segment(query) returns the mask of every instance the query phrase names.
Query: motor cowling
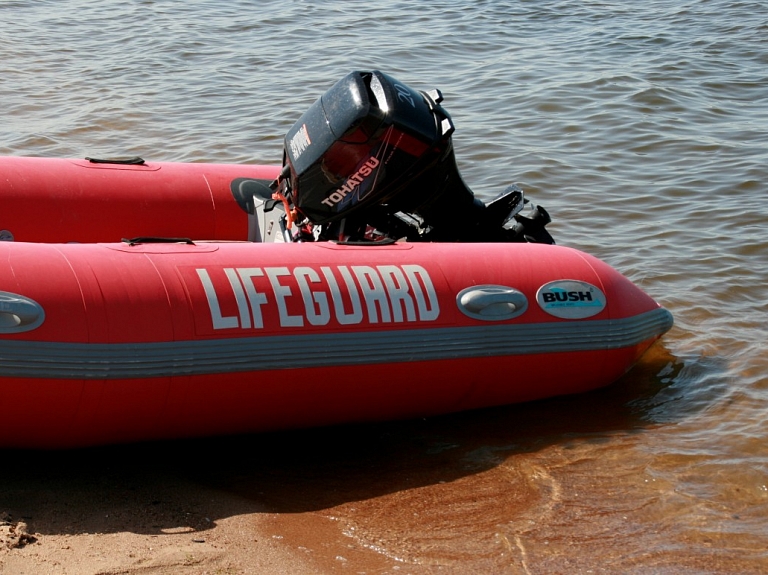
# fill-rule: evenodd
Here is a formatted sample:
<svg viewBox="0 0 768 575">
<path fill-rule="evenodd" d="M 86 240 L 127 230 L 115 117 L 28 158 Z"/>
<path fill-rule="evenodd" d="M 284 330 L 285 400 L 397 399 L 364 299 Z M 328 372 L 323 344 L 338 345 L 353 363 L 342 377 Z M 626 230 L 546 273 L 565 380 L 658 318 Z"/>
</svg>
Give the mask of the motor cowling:
<svg viewBox="0 0 768 575">
<path fill-rule="evenodd" d="M 508 233 L 501 230 L 518 198 L 507 198 L 487 206 L 477 199 L 461 178 L 456 162 L 451 138 L 454 128 L 453 120 L 440 104 L 443 98 L 439 91 L 419 92 L 379 71 L 348 73 L 314 103 L 289 130 L 284 141 L 282 188 L 297 212 L 313 224 L 332 228 L 345 221 L 347 230 L 362 230 L 372 225 L 385 228 L 393 224 L 392 215 L 398 213 L 416 214 L 421 230 L 429 230 L 427 239 L 446 241 L 507 241 Z"/>
</svg>

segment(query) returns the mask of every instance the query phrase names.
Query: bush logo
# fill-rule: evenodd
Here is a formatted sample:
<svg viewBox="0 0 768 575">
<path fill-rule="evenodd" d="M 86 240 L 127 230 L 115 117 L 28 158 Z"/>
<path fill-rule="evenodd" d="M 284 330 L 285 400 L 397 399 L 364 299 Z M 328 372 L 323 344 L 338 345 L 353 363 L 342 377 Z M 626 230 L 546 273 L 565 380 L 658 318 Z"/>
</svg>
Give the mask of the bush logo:
<svg viewBox="0 0 768 575">
<path fill-rule="evenodd" d="M 600 289 L 588 283 L 576 280 L 558 280 L 542 286 L 537 293 L 537 300 L 542 309 L 553 316 L 566 319 L 582 319 L 597 315 L 606 307 L 606 297 Z"/>
</svg>

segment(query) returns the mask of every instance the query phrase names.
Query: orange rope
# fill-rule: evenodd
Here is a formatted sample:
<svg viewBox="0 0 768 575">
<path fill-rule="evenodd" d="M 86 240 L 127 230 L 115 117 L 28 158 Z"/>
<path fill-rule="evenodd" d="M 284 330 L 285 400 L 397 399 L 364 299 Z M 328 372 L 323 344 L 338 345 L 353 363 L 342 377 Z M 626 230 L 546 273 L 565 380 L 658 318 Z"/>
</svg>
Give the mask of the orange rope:
<svg viewBox="0 0 768 575">
<path fill-rule="evenodd" d="M 290 205 L 286 197 L 279 191 L 275 191 L 272 195 L 273 199 L 281 201 L 284 207 L 286 214 L 287 225 L 287 229 L 291 229 L 296 216 L 295 212 L 290 209 Z"/>
</svg>

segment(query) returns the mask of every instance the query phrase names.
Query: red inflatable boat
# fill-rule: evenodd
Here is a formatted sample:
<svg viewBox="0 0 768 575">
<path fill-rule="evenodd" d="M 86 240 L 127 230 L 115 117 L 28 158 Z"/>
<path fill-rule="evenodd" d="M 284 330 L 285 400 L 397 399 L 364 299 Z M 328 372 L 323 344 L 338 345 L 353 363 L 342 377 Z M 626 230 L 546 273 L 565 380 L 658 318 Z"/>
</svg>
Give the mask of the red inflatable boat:
<svg viewBox="0 0 768 575">
<path fill-rule="evenodd" d="M 547 231 L 548 213 L 526 201 L 521 190 L 512 185 L 489 204 L 477 200 L 458 174 L 450 138 L 453 126 L 437 92 L 419 93 L 378 72 L 349 74 L 306 112 L 286 135 L 282 167 L 156 163 L 134 160 L 0 158 L 0 329 L 0 447 L 59 448 L 431 415 L 579 392 L 609 384 L 625 372 L 672 324 L 671 315 L 613 268 L 584 253 L 556 245 Z"/>
<path fill-rule="evenodd" d="M 69 447 L 153 439 L 249 432 L 290 427 L 422 416 L 586 391 L 610 383 L 624 373 L 671 324 L 670 314 L 612 268 L 585 254 L 563 247 L 529 244 L 404 244 L 354 246 L 329 243 L 285 244 L 224 243 L 46 244 L 1 242 L 0 255 L 0 395 L 4 407 L 0 425 L 0 444 L 5 447 Z"/>
</svg>

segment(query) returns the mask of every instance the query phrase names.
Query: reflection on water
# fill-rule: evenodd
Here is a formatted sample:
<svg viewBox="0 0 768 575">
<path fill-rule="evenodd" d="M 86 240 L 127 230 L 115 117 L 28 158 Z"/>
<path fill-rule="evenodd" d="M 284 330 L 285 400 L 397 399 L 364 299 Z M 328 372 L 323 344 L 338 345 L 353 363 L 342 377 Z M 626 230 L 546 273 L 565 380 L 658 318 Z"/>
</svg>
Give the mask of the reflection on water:
<svg viewBox="0 0 768 575">
<path fill-rule="evenodd" d="M 140 156 L 155 160 L 279 163 L 283 135 L 296 118 L 335 81 L 352 69 L 380 68 L 419 89 L 440 88 L 456 124 L 455 147 L 465 181 L 486 200 L 516 181 L 554 216 L 551 229 L 558 242 L 588 251 L 618 268 L 673 312 L 677 325 L 622 382 L 593 394 L 419 422 L 391 424 L 349 434 L 344 431 L 278 435 L 277 448 L 257 442 L 269 465 L 239 469 L 223 465 L 226 488 L 247 492 L 252 481 L 265 482 L 263 503 L 276 512 L 320 513 L 351 539 L 400 565 L 430 565 L 451 571 L 584 572 L 588 570 L 650 572 L 758 572 L 768 561 L 768 446 L 768 367 L 763 349 L 768 295 L 768 216 L 763 183 L 768 180 L 768 114 L 764 11 L 761 2 L 655 0 L 646 4 L 477 2 L 440 1 L 414 7 L 404 4 L 274 2 L 180 3 L 165 0 L 43 3 L 17 0 L 0 4 L 4 32 L 0 44 L 0 96 L 5 108 L 0 131 L 1 154 L 64 156 Z"/>
</svg>

